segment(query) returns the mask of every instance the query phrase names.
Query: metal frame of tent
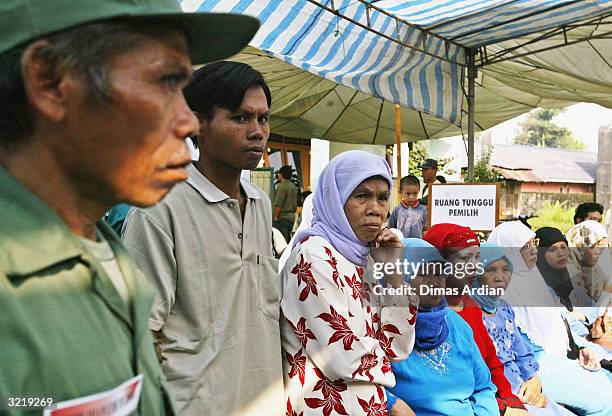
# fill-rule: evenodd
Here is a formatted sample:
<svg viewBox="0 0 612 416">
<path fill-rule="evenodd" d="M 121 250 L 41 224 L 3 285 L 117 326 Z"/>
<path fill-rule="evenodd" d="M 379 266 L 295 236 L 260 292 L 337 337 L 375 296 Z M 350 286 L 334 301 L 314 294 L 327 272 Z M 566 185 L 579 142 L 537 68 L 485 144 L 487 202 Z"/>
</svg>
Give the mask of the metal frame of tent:
<svg viewBox="0 0 612 416">
<path fill-rule="evenodd" d="M 467 145 L 468 169 L 468 181 L 473 181 L 474 177 L 475 113 L 475 89 L 478 70 L 497 63 L 520 58 L 563 47 L 597 39 L 612 39 L 612 23 L 605 20 L 612 16 L 612 12 L 578 22 L 570 23 L 550 28 L 534 38 L 511 47 L 504 48 L 489 55 L 486 45 L 475 47 L 467 47 L 461 44 L 460 39 L 473 34 L 478 31 L 469 31 L 451 38 L 446 38 L 431 31 L 467 18 L 483 15 L 521 0 L 512 0 L 476 10 L 472 13 L 435 24 L 427 28 L 409 22 L 373 4 L 380 0 L 355 0 L 365 6 L 366 12 L 366 24 L 344 15 L 341 10 L 334 7 L 334 0 L 330 0 L 329 7 L 318 0 L 306 0 L 309 2 L 347 21 L 410 49 L 415 50 L 426 55 L 461 66 L 466 72 L 463 79 L 467 78 L 467 91 L 463 91 L 468 105 L 467 114 L 468 120 Z M 370 10 L 375 10 L 395 20 L 396 25 L 405 25 L 420 31 L 423 35 L 423 47 L 408 44 L 399 39 L 399 29 L 397 38 L 392 37 L 373 28 L 370 22 Z M 506 21 L 496 23 L 488 26 L 487 30 L 533 17 L 584 2 L 584 0 L 573 0 L 568 2 L 554 4 L 549 7 L 537 10 Z M 430 53 L 424 46 L 428 36 L 436 37 L 445 43 L 446 56 L 440 56 Z M 568 33 L 573 30 L 591 27 L 598 28 L 604 25 L 610 26 L 610 30 L 594 36 L 594 31 L 590 32 L 585 36 L 577 39 L 569 40 Z M 563 39 L 557 44 L 530 50 L 525 52 L 513 53 L 527 46 L 534 45 L 541 41 L 553 38 L 563 34 Z M 452 61 L 448 55 L 448 44 L 463 48 L 466 52 L 466 62 L 460 62 Z M 605 57 L 598 52 L 602 59 L 612 68 L 612 64 L 607 62 Z M 399 142 L 399 132 L 397 136 Z"/>
<path fill-rule="evenodd" d="M 378 111 L 377 117 L 369 117 L 377 125 L 372 131 L 376 140 L 384 110 L 392 102 L 418 112 L 418 117 L 403 114 L 418 125 L 420 138 L 439 137 L 447 128 L 427 132 L 433 117 L 458 127 L 465 140 L 463 129 L 467 127 L 468 180 L 473 180 L 475 128 L 484 129 L 538 105 L 562 106 L 577 100 L 595 102 L 612 108 L 612 79 L 609 75 L 611 44 L 601 42 L 612 38 L 612 0 L 424 0 L 417 2 L 404 0 L 183 0 L 183 6 L 192 10 L 251 14 L 263 21 L 262 27 L 250 44 L 265 54 L 326 80 L 343 86 L 327 103 L 335 109 L 320 123 L 306 118 L 302 125 L 290 120 L 307 115 L 311 104 L 321 101 L 328 90 L 326 85 L 319 84 L 318 96 L 306 96 L 293 110 L 285 100 L 286 116 L 277 127 L 289 132 L 305 132 L 316 137 L 351 135 L 356 132 L 340 124 L 348 123 L 360 116 L 347 110 L 360 91 L 381 101 L 380 105 L 362 104 L 363 111 Z M 284 97 L 300 97 L 300 92 L 291 86 Z M 585 58 L 594 60 L 591 67 L 578 71 Z M 386 137 L 389 142 L 389 111 L 385 111 Z M 343 55 L 345 38 L 351 53 Z M 396 144 L 403 137 L 396 131 Z M 480 103 L 493 106 L 491 112 Z M 477 113 L 482 123 L 475 122 Z"/>
</svg>

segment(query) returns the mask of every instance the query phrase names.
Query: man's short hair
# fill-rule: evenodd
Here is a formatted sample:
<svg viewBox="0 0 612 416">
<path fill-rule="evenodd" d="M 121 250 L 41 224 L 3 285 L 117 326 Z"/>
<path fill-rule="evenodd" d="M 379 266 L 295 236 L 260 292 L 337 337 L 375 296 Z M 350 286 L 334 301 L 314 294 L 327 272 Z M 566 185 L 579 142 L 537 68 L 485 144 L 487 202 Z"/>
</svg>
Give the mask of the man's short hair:
<svg viewBox="0 0 612 416">
<path fill-rule="evenodd" d="M 578 220 L 583 220 L 587 217 L 589 212 L 598 212 L 603 216 L 603 206 L 598 203 L 590 203 L 581 203 L 576 209 L 574 217 L 574 223 L 577 224 L 581 221 Z"/>
<path fill-rule="evenodd" d="M 240 106 L 248 89 L 254 86 L 261 87 L 266 97 L 268 106 L 270 108 L 272 99 L 270 90 L 262 74 L 247 64 L 238 62 L 226 61 L 219 61 L 207 65 L 195 71 L 189 83 L 184 90 L 185 97 L 190 108 L 198 114 L 200 118 L 210 121 L 213 116 L 215 108 L 221 108 L 232 112 L 237 110 Z M 197 140 L 193 143 L 197 145 Z"/>
<path fill-rule="evenodd" d="M 39 50 L 38 55 L 49 63 L 49 70 L 58 76 L 73 69 L 82 79 L 88 101 L 94 103 L 112 102 L 108 84 L 110 63 L 115 57 L 138 46 L 147 38 L 163 39 L 171 31 L 184 31 L 180 23 L 161 19 L 141 20 L 118 19 L 90 24 L 44 36 L 51 44 Z M 28 45 L 22 45 L 0 53 L 0 151 L 11 151 L 33 133 L 32 109 L 28 101 L 21 72 L 21 57 Z"/>
<path fill-rule="evenodd" d="M 415 185 L 419 187 L 420 189 L 420 182 L 419 180 L 416 176 L 412 175 L 408 175 L 403 177 L 400 181 L 400 192 L 406 186 Z"/>
<path fill-rule="evenodd" d="M 287 180 L 289 180 L 292 178 L 293 172 L 293 168 L 289 165 L 285 165 L 279 169 L 279 172 L 282 177 Z"/>
</svg>

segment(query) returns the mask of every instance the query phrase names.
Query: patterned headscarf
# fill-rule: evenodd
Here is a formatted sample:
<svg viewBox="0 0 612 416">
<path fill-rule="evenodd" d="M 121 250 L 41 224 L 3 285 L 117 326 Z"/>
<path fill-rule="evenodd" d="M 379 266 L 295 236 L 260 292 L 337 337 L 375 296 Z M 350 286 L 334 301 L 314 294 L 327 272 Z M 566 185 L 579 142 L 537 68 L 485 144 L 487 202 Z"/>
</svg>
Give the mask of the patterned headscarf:
<svg viewBox="0 0 612 416">
<path fill-rule="evenodd" d="M 586 248 L 592 247 L 601 240 L 608 237 L 605 227 L 599 222 L 592 220 L 587 220 L 575 225 L 568 230 L 566 236 L 569 247 Z"/>
<path fill-rule="evenodd" d="M 311 227 L 301 231 L 296 237 L 294 245 L 311 236 L 320 236 L 324 238 L 349 261 L 357 265 L 365 267 L 367 263 L 367 257 L 370 251 L 368 244 L 359 240 L 352 229 L 344 211 L 344 206 L 351 193 L 365 180 L 380 175 L 388 181 L 390 189 L 392 188 L 392 181 L 390 168 L 384 158 L 364 151 L 355 150 L 341 153 L 332 159 L 320 175 L 314 195 L 314 213 Z"/>
<path fill-rule="evenodd" d="M 585 290 L 590 298 L 595 302 L 598 301 L 602 293 L 607 277 L 599 265 L 591 266 L 584 265 L 583 254 L 583 250 L 594 247 L 601 240 L 607 238 L 607 233 L 605 227 L 599 222 L 592 220 L 587 220 L 575 225 L 569 229 L 566 235 L 567 241 L 570 248 L 570 262 L 568 269 L 573 280 L 577 286 Z"/>
</svg>

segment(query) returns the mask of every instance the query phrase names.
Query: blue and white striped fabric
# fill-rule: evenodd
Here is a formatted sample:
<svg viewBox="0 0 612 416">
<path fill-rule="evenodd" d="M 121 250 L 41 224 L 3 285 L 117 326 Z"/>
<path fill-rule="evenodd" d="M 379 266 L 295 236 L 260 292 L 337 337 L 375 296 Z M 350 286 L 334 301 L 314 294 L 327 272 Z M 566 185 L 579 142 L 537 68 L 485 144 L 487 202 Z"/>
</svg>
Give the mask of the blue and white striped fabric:
<svg viewBox="0 0 612 416">
<path fill-rule="evenodd" d="M 184 0 L 181 6 L 188 11 L 201 11 L 242 13 L 256 16 L 262 22 L 262 26 L 250 44 L 264 52 L 317 75 L 388 101 L 400 104 L 457 124 L 461 117 L 462 91 L 461 87 L 462 69 L 459 64 L 465 61 L 464 49 L 432 36 L 424 36 L 422 32 L 407 25 L 397 26 L 395 20 L 378 11 L 370 10 L 371 25 L 378 31 L 428 53 L 404 46 L 341 18 L 306 0 Z M 365 5 L 355 0 L 334 0 L 334 6 L 346 16 L 365 24 L 367 20 Z M 331 6 L 331 0 L 320 0 L 321 4 Z"/>
<path fill-rule="evenodd" d="M 562 26 L 566 24 L 579 22 L 589 18 L 600 16 L 612 12 L 612 0 L 412 0 L 384 0 L 374 3 L 379 7 L 407 21 L 466 47 L 477 47 L 491 44 Z"/>
<path fill-rule="evenodd" d="M 550 30 L 565 25 L 612 13 L 612 0 L 332 0 L 318 0 L 314 3 L 307 0 L 183 0 L 181 4 L 186 11 L 202 11 L 244 13 L 259 17 L 262 27 L 250 44 L 266 53 L 305 70 L 335 82 L 388 101 L 400 104 L 456 124 L 461 124 L 463 96 L 462 86 L 467 48 L 475 48 Z M 337 10 L 343 16 L 365 25 L 369 19 L 364 1 L 409 23 L 401 23 L 383 13 L 370 9 L 370 25 L 377 33 L 363 28 L 326 10 L 323 6 Z"/>
</svg>

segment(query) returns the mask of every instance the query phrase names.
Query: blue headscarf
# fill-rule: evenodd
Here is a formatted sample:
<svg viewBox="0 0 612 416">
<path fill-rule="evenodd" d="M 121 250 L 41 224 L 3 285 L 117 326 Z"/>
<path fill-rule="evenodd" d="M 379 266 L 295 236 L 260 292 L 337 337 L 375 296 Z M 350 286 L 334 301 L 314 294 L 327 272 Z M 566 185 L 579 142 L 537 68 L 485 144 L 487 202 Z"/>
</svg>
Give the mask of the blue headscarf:
<svg viewBox="0 0 612 416">
<path fill-rule="evenodd" d="M 344 206 L 349 196 L 364 180 L 376 176 L 381 176 L 388 181 L 390 190 L 393 188 L 390 168 L 384 158 L 364 151 L 355 150 L 341 153 L 332 159 L 323 171 L 319 178 L 313 201 L 314 209 L 314 214 L 311 227 L 299 232 L 296 237 L 294 245 L 311 236 L 321 236 L 331 243 L 333 247 L 352 263 L 365 267 L 367 263 L 367 257 L 370 251 L 368 244 L 359 240 L 352 229 L 344 211 Z"/>
<path fill-rule="evenodd" d="M 447 264 L 447 262 L 433 245 L 424 240 L 416 238 L 404 238 L 402 241 L 404 248 L 403 258 L 414 265 L 432 263 L 441 263 L 443 267 Z M 404 273 L 404 280 L 408 282 L 415 275 L 414 268 L 409 268 L 408 273 Z"/>
<path fill-rule="evenodd" d="M 428 350 L 435 349 L 447 339 L 449 331 L 447 322 L 445 318 L 448 310 L 446 298 L 442 296 L 440 303 L 434 307 L 428 308 L 419 306 L 415 328 L 415 348 L 422 350 Z M 402 241 L 404 245 L 404 253 L 403 258 L 415 266 L 415 267 L 410 267 L 407 274 L 405 272 L 405 280 L 409 280 L 415 275 L 414 271 L 418 264 L 437 263 L 441 263 L 443 268 L 447 262 L 440 254 L 436 248 L 424 240 L 413 238 L 407 238 Z"/>
<path fill-rule="evenodd" d="M 512 274 L 513 270 L 513 266 L 504 252 L 501 247 L 494 243 L 486 242 L 481 244 L 480 257 L 480 263 L 482 264 L 482 268 L 485 269 L 492 263 L 501 259 L 505 260 Z M 478 303 L 485 312 L 490 313 L 495 313 L 501 298 L 499 297 L 493 297 L 486 295 L 473 294 L 471 297 Z M 472 286 L 474 288 L 478 288 L 482 287 L 480 280 L 483 276 L 482 273 L 474 282 Z"/>
</svg>

